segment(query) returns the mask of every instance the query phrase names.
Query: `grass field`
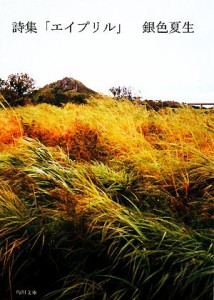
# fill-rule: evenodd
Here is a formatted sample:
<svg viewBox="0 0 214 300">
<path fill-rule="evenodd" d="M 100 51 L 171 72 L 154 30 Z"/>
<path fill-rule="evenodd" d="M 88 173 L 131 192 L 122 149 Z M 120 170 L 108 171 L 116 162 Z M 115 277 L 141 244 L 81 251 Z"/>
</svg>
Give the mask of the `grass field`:
<svg viewBox="0 0 214 300">
<path fill-rule="evenodd" d="M 37 295 L 32 299 L 52 299 L 143 300 L 158 299 L 208 300 L 213 298 L 213 209 L 214 187 L 214 110 L 196 110 L 186 107 L 176 109 L 146 110 L 144 106 L 126 100 L 117 101 L 101 95 L 99 98 L 91 98 L 86 105 L 67 104 L 63 107 L 57 107 L 46 104 L 12 108 L 1 108 L 0 113 L 0 290 L 1 299 L 21 299 L 23 291 L 36 291 Z"/>
</svg>

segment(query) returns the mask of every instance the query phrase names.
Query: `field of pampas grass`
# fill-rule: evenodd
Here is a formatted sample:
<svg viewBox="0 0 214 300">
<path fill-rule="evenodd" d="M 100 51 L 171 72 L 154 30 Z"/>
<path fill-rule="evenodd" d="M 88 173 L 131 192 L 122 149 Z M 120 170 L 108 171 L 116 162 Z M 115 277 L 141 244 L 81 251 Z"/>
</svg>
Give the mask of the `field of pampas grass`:
<svg viewBox="0 0 214 300">
<path fill-rule="evenodd" d="M 24 107 L 4 108 L 0 110 L 0 289 L 1 299 L 23 299 L 28 297 L 22 292 L 34 292 L 34 299 L 52 299 L 143 300 L 171 300 L 175 299 L 194 300 L 211 300 L 213 296 L 213 215 L 214 181 L 214 111 L 185 107 L 174 109 L 166 108 L 158 111 L 148 110 L 142 105 L 125 100 L 118 101 L 100 95 L 100 98 L 91 98 L 86 105 L 67 104 L 63 107 L 56 107 L 48 104 L 28 105 Z"/>
</svg>

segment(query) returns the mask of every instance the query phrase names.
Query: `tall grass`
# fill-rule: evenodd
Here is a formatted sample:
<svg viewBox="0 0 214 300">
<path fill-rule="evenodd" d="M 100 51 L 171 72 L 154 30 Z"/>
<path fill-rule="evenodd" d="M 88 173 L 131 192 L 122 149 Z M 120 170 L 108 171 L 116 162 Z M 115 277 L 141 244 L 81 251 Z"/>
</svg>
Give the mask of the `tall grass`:
<svg viewBox="0 0 214 300">
<path fill-rule="evenodd" d="M 72 273 L 65 278 L 64 287 L 57 292 L 49 294 L 53 296 L 59 295 L 57 299 L 64 299 L 69 295 L 74 299 L 91 299 L 92 295 L 97 299 L 176 299 L 181 296 L 187 299 L 195 299 L 212 298 L 212 262 L 213 258 L 212 251 L 213 246 L 208 233 L 208 237 L 201 237 L 201 233 L 193 230 L 180 221 L 168 216 L 158 216 L 153 213 L 143 212 L 130 202 L 127 208 L 115 202 L 104 192 L 95 186 L 89 178 L 85 178 L 79 174 L 84 192 L 84 208 L 88 207 L 87 216 L 88 240 L 93 241 L 93 245 L 97 247 L 94 255 L 91 251 L 84 257 L 85 263 L 80 272 Z M 91 255 L 95 259 L 91 262 Z"/>
<path fill-rule="evenodd" d="M 205 111 L 183 108 L 174 110 L 148 111 L 142 106 L 123 101 L 119 102 L 107 98 L 93 99 L 86 106 L 77 106 L 68 103 L 63 109 L 44 104 L 17 108 L 12 113 L 5 109 L 0 111 L 0 138 L 1 145 L 0 162 L 0 279 L 2 283 L 0 294 L 7 299 L 15 299 L 15 289 L 37 289 L 39 299 L 173 299 L 200 300 L 212 298 L 213 236 L 214 159 L 213 152 L 214 138 L 213 134 L 214 120 L 212 111 Z"/>
</svg>

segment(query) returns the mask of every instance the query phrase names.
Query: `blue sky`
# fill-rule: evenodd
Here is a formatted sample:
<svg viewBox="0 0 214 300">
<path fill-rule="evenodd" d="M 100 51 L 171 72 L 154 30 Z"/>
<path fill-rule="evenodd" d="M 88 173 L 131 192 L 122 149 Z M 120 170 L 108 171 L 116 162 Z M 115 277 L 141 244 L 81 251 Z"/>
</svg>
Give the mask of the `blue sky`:
<svg viewBox="0 0 214 300">
<path fill-rule="evenodd" d="M 42 86 L 67 76 L 79 80 L 91 88 L 104 94 L 108 93 L 108 89 L 113 86 L 123 85 L 132 86 L 136 91 L 141 91 L 141 96 L 146 99 L 157 99 L 190 102 L 199 101 L 214 102 L 214 82 L 213 78 L 214 70 L 214 0 L 208 0 L 116 0 L 18 0 L 1 0 L 0 21 L 0 35 L 1 39 L 0 56 L 0 78 L 5 78 L 11 73 L 26 72 L 35 79 L 38 87 Z M 165 22 L 169 30 L 172 22 L 180 22 L 180 32 L 185 22 L 193 24 L 194 33 L 143 33 L 142 25 L 146 22 L 153 22 L 156 26 L 160 21 Z M 36 23 L 37 33 L 12 32 L 12 23 L 21 21 L 26 25 L 29 20 Z M 116 28 L 111 31 L 102 32 L 109 23 Z M 53 30 L 55 24 L 61 24 L 63 30 L 59 31 Z M 79 32 L 83 27 L 82 23 L 90 22 L 83 32 Z M 64 29 L 69 26 L 73 21 L 72 33 Z M 93 34 L 98 21 L 100 28 Z M 48 30 L 46 30 L 46 21 L 50 21 L 48 25 Z M 120 23 L 121 33 L 117 34 Z"/>
</svg>

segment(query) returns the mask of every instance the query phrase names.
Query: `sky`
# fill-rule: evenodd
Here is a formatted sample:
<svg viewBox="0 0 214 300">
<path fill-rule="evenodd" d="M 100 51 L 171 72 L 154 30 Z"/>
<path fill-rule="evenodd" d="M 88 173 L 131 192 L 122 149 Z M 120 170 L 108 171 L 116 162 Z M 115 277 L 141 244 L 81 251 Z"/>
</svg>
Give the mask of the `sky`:
<svg viewBox="0 0 214 300">
<path fill-rule="evenodd" d="M 40 87 L 65 77 L 72 77 L 80 81 L 90 88 L 107 95 L 110 87 L 127 86 L 132 88 L 136 95 L 140 95 L 143 99 L 172 100 L 183 102 L 214 102 L 214 0 L 84 0 L 0 0 L 0 36 L 1 40 L 0 53 L 0 78 L 6 79 L 8 75 L 18 73 L 28 73 L 36 82 L 36 86 Z M 148 24 L 155 26 L 153 32 L 143 32 L 143 25 Z M 167 26 L 168 33 L 158 33 L 158 24 Z M 179 22 L 178 32 L 170 33 L 173 22 Z M 31 27 L 35 32 L 27 32 L 29 22 L 33 22 L 35 27 Z M 189 21 L 191 33 L 185 33 L 186 29 Z M 19 21 L 24 24 L 23 30 L 19 25 Z M 58 28 L 63 30 L 53 30 Z"/>
</svg>

